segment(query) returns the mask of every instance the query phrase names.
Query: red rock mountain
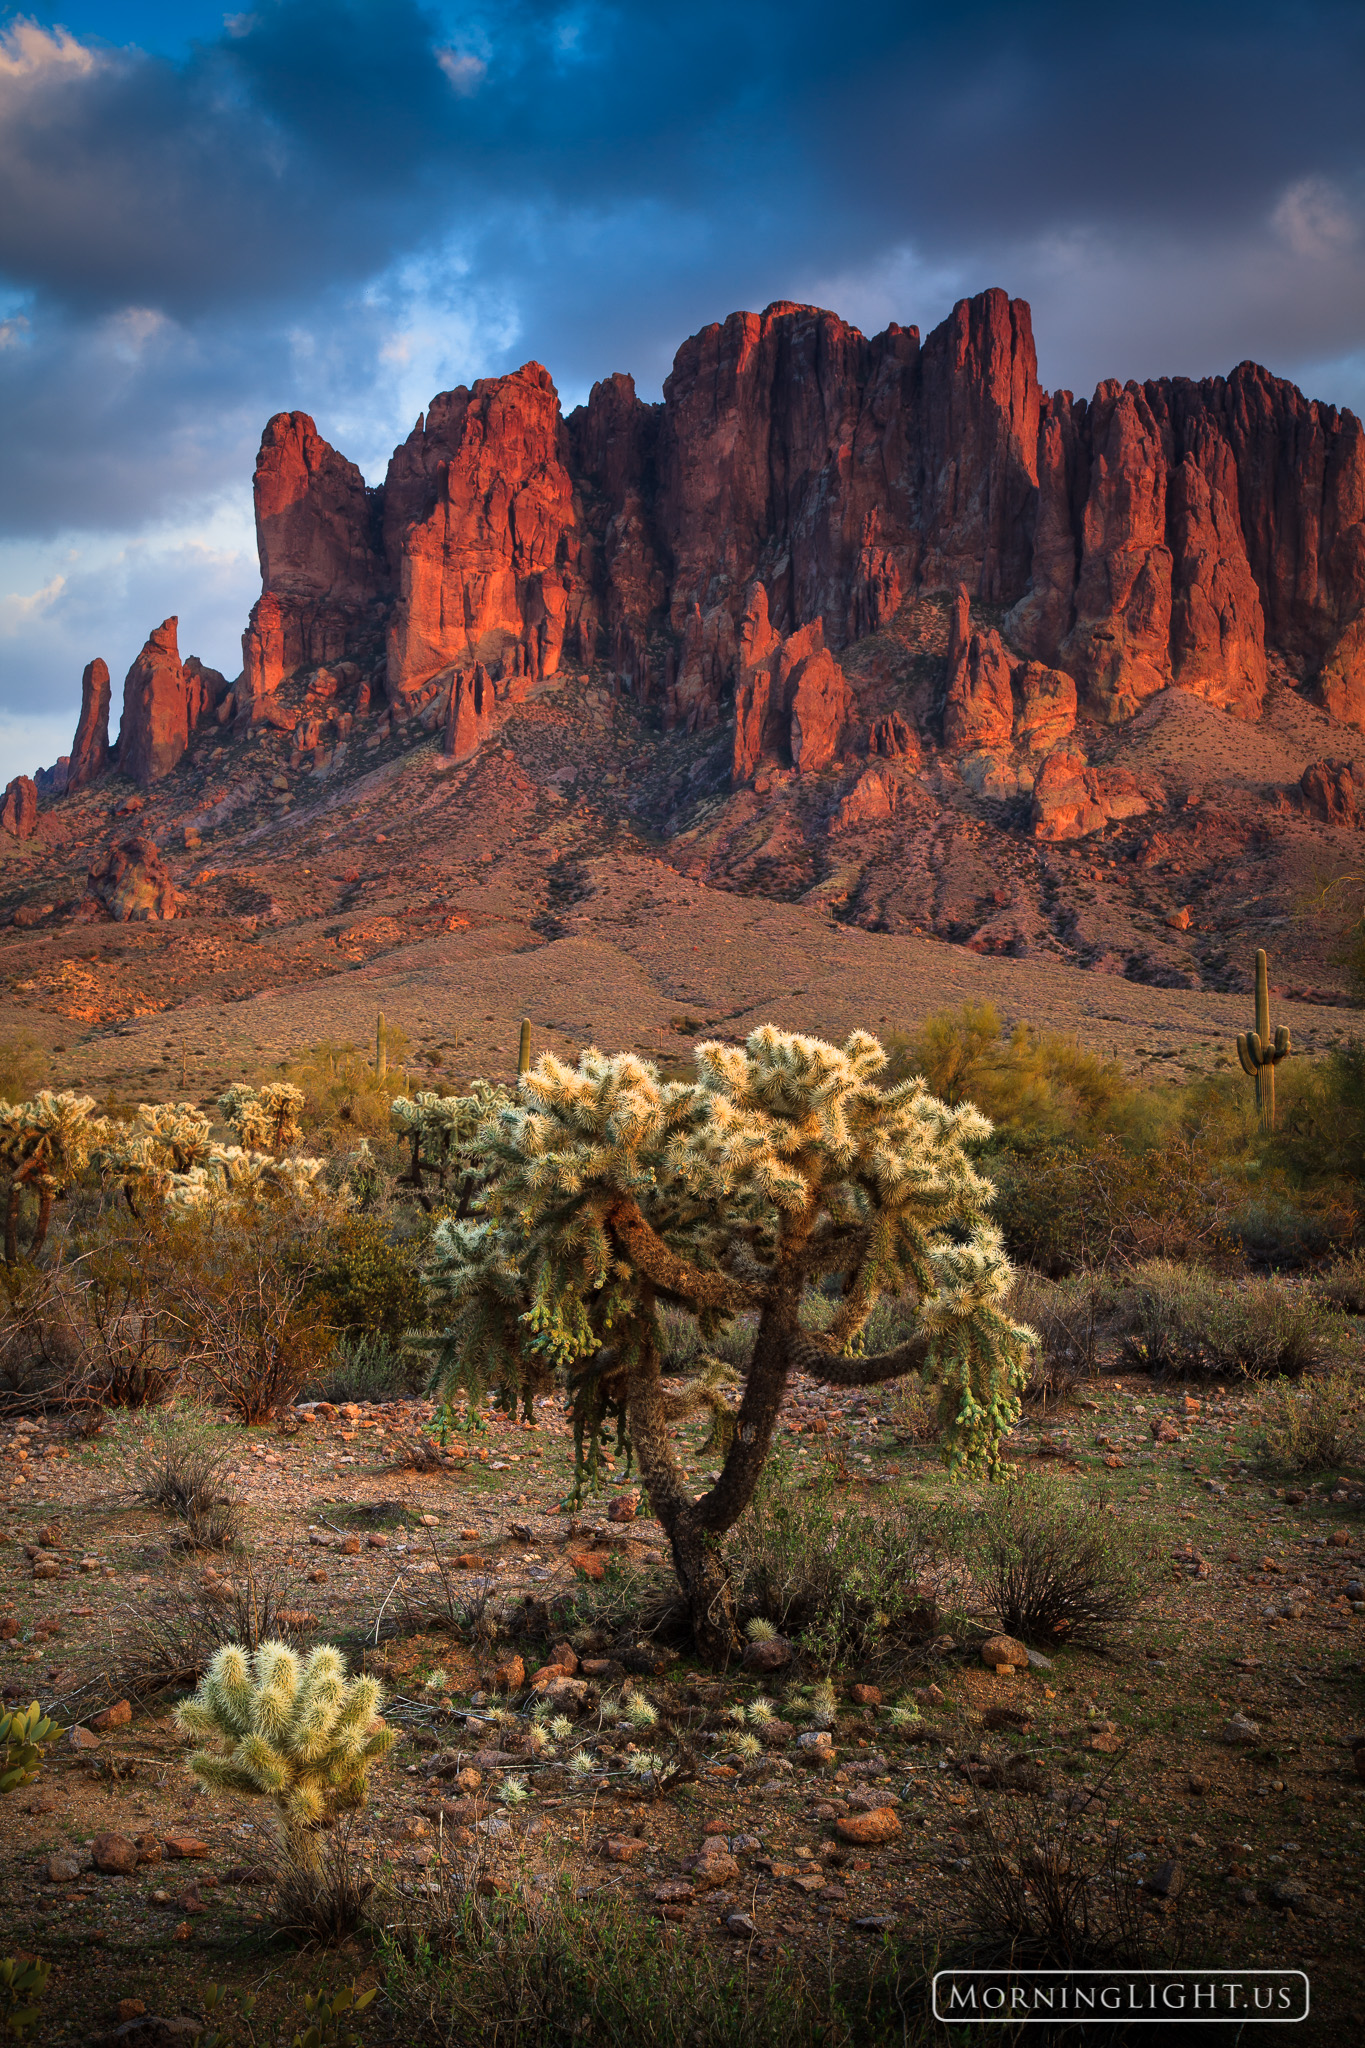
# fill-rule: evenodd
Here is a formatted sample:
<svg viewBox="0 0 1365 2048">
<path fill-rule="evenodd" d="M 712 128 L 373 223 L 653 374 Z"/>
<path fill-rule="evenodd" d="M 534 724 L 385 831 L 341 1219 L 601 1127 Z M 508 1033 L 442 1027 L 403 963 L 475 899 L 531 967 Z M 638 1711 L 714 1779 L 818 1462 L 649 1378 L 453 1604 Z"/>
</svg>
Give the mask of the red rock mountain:
<svg viewBox="0 0 1365 2048">
<path fill-rule="evenodd" d="M 838 656 L 923 593 L 955 593 L 947 686 L 931 722 L 950 755 L 1015 748 L 1040 758 L 1070 739 L 1077 719 L 1119 725 L 1171 686 L 1249 720 L 1259 716 L 1271 673 L 1312 691 L 1330 716 L 1365 730 L 1365 440 L 1358 420 L 1245 363 L 1225 378 L 1102 384 L 1089 402 L 1039 389 L 1029 307 L 991 290 L 963 303 L 926 338 L 897 325 L 870 339 L 825 310 L 782 303 L 708 327 L 680 347 L 660 405 L 639 401 L 629 376 L 610 376 L 566 420 L 548 373 L 537 364 L 437 396 L 373 489 L 300 412 L 267 423 L 254 478 L 263 590 L 243 638 L 243 672 L 235 686 L 179 660 L 173 619 L 155 631 L 128 675 L 118 765 L 142 783 L 165 775 L 202 719 L 275 722 L 274 701 L 285 678 L 313 671 L 359 688 L 364 703 L 446 726 L 446 750 L 463 757 L 496 726 L 500 707 L 563 666 L 602 662 L 669 727 L 695 731 L 734 718 L 733 780 L 747 782 L 765 755 L 802 773 L 879 742 L 859 731 Z M 99 663 L 90 666 L 70 777 L 78 786 L 103 765 Z M 998 622 L 971 630 L 972 602 Z"/>
</svg>

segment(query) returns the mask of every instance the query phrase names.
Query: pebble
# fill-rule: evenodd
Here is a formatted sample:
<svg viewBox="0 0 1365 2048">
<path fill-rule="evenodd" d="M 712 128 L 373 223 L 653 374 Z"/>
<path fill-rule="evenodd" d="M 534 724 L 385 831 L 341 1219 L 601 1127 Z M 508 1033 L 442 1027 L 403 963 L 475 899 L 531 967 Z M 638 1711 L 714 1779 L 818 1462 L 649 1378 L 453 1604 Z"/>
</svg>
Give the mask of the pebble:
<svg viewBox="0 0 1365 2048">
<path fill-rule="evenodd" d="M 81 1875 L 82 1866 L 74 1857 L 58 1855 L 48 1858 L 42 1867 L 48 1882 L 56 1884 L 72 1882 Z"/>
<path fill-rule="evenodd" d="M 727 1930 L 734 1937 L 751 1939 L 757 1936 L 758 1930 L 757 1925 L 750 1915 L 739 1911 L 728 1913 L 724 1923 Z"/>
<path fill-rule="evenodd" d="M 70 1729 L 66 1738 L 68 1746 L 79 1751 L 91 1751 L 101 1747 L 100 1739 L 87 1728 L 78 1724 Z"/>
<path fill-rule="evenodd" d="M 899 1819 L 891 1807 L 884 1805 L 874 1810 L 863 1812 L 851 1812 L 835 1821 L 835 1830 L 840 1839 L 858 1845 L 877 1845 L 892 1839 L 901 1832 Z"/>
<path fill-rule="evenodd" d="M 170 1833 L 164 1839 L 165 1853 L 170 1860 L 180 1860 L 204 1858 L 211 1854 L 208 1845 L 199 1838 L 185 1833 Z"/>
<path fill-rule="evenodd" d="M 997 1671 L 1027 1668 L 1029 1664 L 1029 1654 L 1026 1646 L 1011 1637 L 1002 1634 L 988 1638 L 981 1646 L 981 1660 L 984 1665 Z"/>
<path fill-rule="evenodd" d="M 1253 1746 L 1260 1740 L 1260 1726 L 1239 1713 L 1233 1715 L 1224 1723 L 1219 1732 L 1219 1740 L 1228 1746 L 1239 1747 Z"/>
<path fill-rule="evenodd" d="M 89 1726 L 96 1731 L 104 1732 L 130 1724 L 133 1717 L 133 1709 L 130 1701 L 124 1698 L 91 1717 Z"/>
</svg>

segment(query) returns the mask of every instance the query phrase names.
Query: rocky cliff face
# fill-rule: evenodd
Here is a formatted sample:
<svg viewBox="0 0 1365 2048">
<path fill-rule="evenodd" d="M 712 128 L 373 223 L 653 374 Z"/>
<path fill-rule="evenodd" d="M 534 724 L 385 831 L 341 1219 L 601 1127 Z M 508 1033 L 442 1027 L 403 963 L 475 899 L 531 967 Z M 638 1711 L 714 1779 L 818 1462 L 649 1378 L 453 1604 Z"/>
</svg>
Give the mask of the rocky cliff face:
<svg viewBox="0 0 1365 2048">
<path fill-rule="evenodd" d="M 550 676 L 564 660 L 605 659 L 631 693 L 661 705 L 666 724 L 702 730 L 743 682 L 742 625 L 757 582 L 779 639 L 819 622 L 830 655 L 884 627 L 908 596 L 962 586 L 972 601 L 1001 607 L 999 631 L 963 641 L 947 708 L 953 746 L 987 745 L 1010 725 L 1008 676 L 1029 660 L 1075 686 L 1080 714 L 1117 724 L 1172 685 L 1248 719 L 1260 714 L 1272 656 L 1337 718 L 1365 727 L 1365 448 L 1359 422 L 1247 364 L 1227 378 L 1101 385 L 1090 402 L 1039 390 L 1029 308 L 993 290 L 963 303 L 927 339 L 896 325 L 870 340 L 827 311 L 783 303 L 706 328 L 680 348 L 660 406 L 640 401 L 628 376 L 606 378 L 566 422 L 549 375 L 537 365 L 438 396 L 373 491 L 301 413 L 268 424 L 255 477 L 264 590 L 245 640 L 240 710 L 252 711 L 296 668 L 353 657 L 398 707 L 481 661 L 492 679 Z"/>
</svg>

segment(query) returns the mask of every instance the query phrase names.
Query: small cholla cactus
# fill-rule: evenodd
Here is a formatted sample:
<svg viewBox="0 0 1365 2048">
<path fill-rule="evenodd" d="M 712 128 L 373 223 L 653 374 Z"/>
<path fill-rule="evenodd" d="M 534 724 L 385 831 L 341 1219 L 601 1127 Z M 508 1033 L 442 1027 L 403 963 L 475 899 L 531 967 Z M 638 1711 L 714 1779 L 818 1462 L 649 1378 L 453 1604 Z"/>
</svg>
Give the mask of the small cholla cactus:
<svg viewBox="0 0 1365 2048">
<path fill-rule="evenodd" d="M 589 1751 L 577 1751 L 570 1759 L 568 1768 L 572 1776 L 581 1778 L 591 1774 L 598 1768 L 596 1760 Z"/>
<path fill-rule="evenodd" d="M 658 1719 L 657 1711 L 652 1704 L 643 1694 L 631 1693 L 624 1702 L 624 1715 L 634 1728 L 646 1728 L 655 1724 Z"/>
<path fill-rule="evenodd" d="M 630 1754 L 627 1759 L 627 1771 L 629 1775 L 642 1778 L 656 1776 L 663 1771 L 663 1760 L 658 1754 L 645 1750 L 638 1750 Z"/>
<path fill-rule="evenodd" d="M 209 1789 L 271 1799 L 287 1849 L 303 1863 L 317 1863 L 316 1831 L 339 1813 L 360 1806 L 367 1796 L 369 1767 L 389 1750 L 397 1737 L 378 1716 L 382 1693 L 373 1677 L 348 1680 L 340 1653 L 330 1645 L 317 1648 L 303 1661 L 282 1642 L 266 1642 L 251 1656 L 235 1644 L 217 1651 L 195 1696 L 175 1711 L 179 1728 L 207 1743 L 190 1758 L 190 1770 Z"/>
<path fill-rule="evenodd" d="M 813 1717 L 818 1727 L 828 1727 L 833 1725 L 837 1717 L 837 1702 L 833 1684 L 827 1680 L 822 1680 L 813 1687 L 811 1698 L 811 1709 Z"/>
<path fill-rule="evenodd" d="M 430 1673 L 424 1682 L 424 1691 L 436 1693 L 442 1693 L 449 1690 L 449 1682 L 448 1675 L 443 1668 L 438 1668 Z"/>
<path fill-rule="evenodd" d="M 747 1761 L 751 1761 L 763 1754 L 763 1745 L 760 1738 L 750 1733 L 746 1733 L 737 1737 L 732 1746 L 735 1752 Z"/>
<path fill-rule="evenodd" d="M 889 1726 L 897 1731 L 914 1725 L 920 1718 L 919 1709 L 914 1703 L 893 1705 L 886 1710 L 886 1718 Z"/>
<path fill-rule="evenodd" d="M 763 1727 L 776 1717 L 773 1702 L 761 1695 L 750 1703 L 747 1710 L 748 1721 L 754 1726 Z"/>
<path fill-rule="evenodd" d="M 498 1788 L 497 1797 L 503 1804 L 514 1807 L 526 1802 L 531 1796 L 528 1784 L 524 1777 L 509 1775 L 502 1780 Z"/>
<path fill-rule="evenodd" d="M 557 1742 L 563 1741 L 569 1738 L 573 1731 L 573 1723 L 566 1717 L 562 1715 L 557 1715 L 549 1723 L 549 1733 L 553 1740 Z"/>
<path fill-rule="evenodd" d="M 776 1639 L 779 1632 L 772 1623 L 761 1617 L 755 1617 L 748 1622 L 745 1628 L 745 1635 L 752 1644 Z"/>
<path fill-rule="evenodd" d="M 726 1717 L 741 1727 L 746 1726 L 746 1713 L 743 1704 L 735 1703 L 726 1709 Z"/>
</svg>

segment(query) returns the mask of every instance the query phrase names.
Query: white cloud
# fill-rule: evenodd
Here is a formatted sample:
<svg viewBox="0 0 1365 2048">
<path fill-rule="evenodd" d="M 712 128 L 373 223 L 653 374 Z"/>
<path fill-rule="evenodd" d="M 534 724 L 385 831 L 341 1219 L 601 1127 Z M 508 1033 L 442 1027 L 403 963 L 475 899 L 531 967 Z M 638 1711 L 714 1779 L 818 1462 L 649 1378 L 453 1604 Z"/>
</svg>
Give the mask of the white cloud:
<svg viewBox="0 0 1365 2048">
<path fill-rule="evenodd" d="M 0 77 L 31 82 L 40 78 L 63 74 L 77 76 L 88 73 L 95 68 L 95 55 L 62 27 L 50 32 L 31 20 L 21 18 L 0 32 Z"/>
<path fill-rule="evenodd" d="M 0 597 L 0 636 L 11 637 L 31 620 L 51 611 L 65 587 L 66 578 L 57 572 L 40 588 L 29 593 L 9 592 Z"/>
<path fill-rule="evenodd" d="M 1323 178 L 1307 177 L 1292 183 L 1270 215 L 1272 228 L 1295 256 L 1310 258 L 1334 258 L 1349 250 L 1357 240 L 1358 229 L 1341 190 Z"/>
<path fill-rule="evenodd" d="M 447 47 L 435 51 L 438 66 L 456 93 L 463 98 L 472 96 L 487 75 L 487 62 L 476 54 Z"/>
</svg>

